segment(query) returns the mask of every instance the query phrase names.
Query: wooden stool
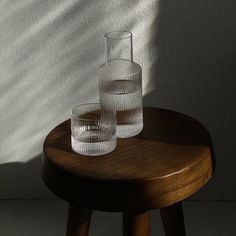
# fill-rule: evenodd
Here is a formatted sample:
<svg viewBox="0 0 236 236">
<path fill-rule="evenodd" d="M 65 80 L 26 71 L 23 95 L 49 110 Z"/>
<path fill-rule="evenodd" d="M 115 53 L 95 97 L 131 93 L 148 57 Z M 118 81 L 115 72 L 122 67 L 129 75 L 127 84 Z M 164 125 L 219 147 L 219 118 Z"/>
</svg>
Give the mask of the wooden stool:
<svg viewBox="0 0 236 236">
<path fill-rule="evenodd" d="M 117 148 L 112 153 L 99 157 L 90 157 L 79 155 L 72 151 L 70 140 L 70 120 L 65 121 L 50 132 L 44 143 L 42 171 L 43 180 L 50 190 L 59 197 L 69 202 L 69 208 L 67 230 L 67 236 L 88 236 L 91 214 L 93 209 L 105 211 L 118 211 L 123 212 L 123 236 L 150 236 L 150 220 L 149 209 L 161 208 L 161 214 L 166 236 L 185 236 L 185 229 L 181 201 L 191 195 L 202 187 L 211 178 L 213 170 L 212 148 L 210 136 L 206 129 L 197 121 L 190 117 L 180 113 L 158 108 L 144 108 L 144 130 L 136 137 L 125 139 L 118 139 Z"/>
</svg>

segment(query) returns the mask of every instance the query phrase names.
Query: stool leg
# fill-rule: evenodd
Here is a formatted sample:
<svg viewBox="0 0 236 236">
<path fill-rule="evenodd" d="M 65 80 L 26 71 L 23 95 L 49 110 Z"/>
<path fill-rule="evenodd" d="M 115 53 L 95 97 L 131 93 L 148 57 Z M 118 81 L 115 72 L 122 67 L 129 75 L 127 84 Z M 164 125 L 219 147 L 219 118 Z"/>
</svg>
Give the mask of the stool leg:
<svg viewBox="0 0 236 236">
<path fill-rule="evenodd" d="M 123 236 L 150 236 L 150 212 L 146 212 L 141 214 L 137 214 L 128 212 L 123 212 Z"/>
<path fill-rule="evenodd" d="M 84 208 L 74 203 L 70 203 L 69 206 L 68 215 L 67 226 L 67 230 L 66 235 L 69 236 L 88 236 L 89 228 L 91 219 L 92 211 L 91 209 Z"/>
<path fill-rule="evenodd" d="M 179 202 L 175 204 L 164 208 L 162 208 L 160 209 L 161 215 L 162 220 L 166 236 L 186 236 L 185 230 L 184 219 L 182 204 L 182 202 Z"/>
</svg>

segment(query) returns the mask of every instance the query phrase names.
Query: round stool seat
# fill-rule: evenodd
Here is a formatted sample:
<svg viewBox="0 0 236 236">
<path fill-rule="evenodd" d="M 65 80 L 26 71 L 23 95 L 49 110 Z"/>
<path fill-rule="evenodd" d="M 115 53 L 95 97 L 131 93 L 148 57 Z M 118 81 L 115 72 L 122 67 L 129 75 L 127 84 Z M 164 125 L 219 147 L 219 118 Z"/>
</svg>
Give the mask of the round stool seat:
<svg viewBox="0 0 236 236">
<path fill-rule="evenodd" d="M 64 122 L 52 130 L 47 137 L 44 143 L 42 173 L 43 180 L 51 191 L 61 198 L 71 202 L 75 202 L 83 206 L 98 210 L 111 211 L 145 211 L 156 208 L 163 208 L 178 202 L 188 197 L 201 188 L 212 177 L 212 150 L 210 137 L 207 130 L 197 121 L 190 117 L 180 113 L 164 109 L 156 108 L 144 108 L 144 127 L 142 132 L 138 135 L 131 138 L 117 140 L 117 148 L 112 152 L 106 155 L 97 157 L 91 157 L 80 155 L 74 152 L 71 147 L 71 142 L 70 119 Z"/>
</svg>

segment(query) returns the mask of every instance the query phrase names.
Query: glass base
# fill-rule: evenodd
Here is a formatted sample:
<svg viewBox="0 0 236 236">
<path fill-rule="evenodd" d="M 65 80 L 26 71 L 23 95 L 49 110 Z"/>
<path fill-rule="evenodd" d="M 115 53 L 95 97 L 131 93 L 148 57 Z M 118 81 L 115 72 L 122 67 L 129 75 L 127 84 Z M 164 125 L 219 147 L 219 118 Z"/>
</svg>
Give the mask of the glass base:
<svg viewBox="0 0 236 236">
<path fill-rule="evenodd" d="M 83 142 L 79 141 L 72 136 L 71 137 L 71 144 L 72 148 L 76 153 L 81 154 L 87 156 L 99 156 L 107 154 L 113 151 L 116 147 L 116 140 L 115 138 L 111 140 L 107 141 L 93 142 Z"/>
<path fill-rule="evenodd" d="M 116 134 L 117 138 L 129 138 L 137 135 L 142 131 L 143 127 L 143 123 L 137 123 L 139 124 L 125 125 L 117 125 L 117 132 Z"/>
</svg>

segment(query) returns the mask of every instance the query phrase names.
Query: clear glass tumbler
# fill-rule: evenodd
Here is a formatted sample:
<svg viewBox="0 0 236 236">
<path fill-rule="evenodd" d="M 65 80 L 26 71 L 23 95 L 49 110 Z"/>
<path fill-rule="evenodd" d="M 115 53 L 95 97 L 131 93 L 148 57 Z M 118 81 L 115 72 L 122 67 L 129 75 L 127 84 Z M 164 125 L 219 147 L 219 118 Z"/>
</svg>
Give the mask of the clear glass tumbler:
<svg viewBox="0 0 236 236">
<path fill-rule="evenodd" d="M 92 156 L 97 156 L 106 154 L 114 150 L 116 146 L 116 116 L 114 110 L 110 109 L 108 105 L 97 103 L 89 103 L 87 104 L 79 105 L 73 108 L 71 114 L 71 141 L 72 149 L 76 152 L 83 155 Z"/>
<path fill-rule="evenodd" d="M 117 129 L 116 133 L 118 138 L 126 138 L 134 136 L 141 132 L 143 127 L 143 119 L 142 96 L 142 70 L 141 66 L 133 61 L 132 44 L 132 36 L 131 32 L 125 31 L 113 31 L 105 34 L 106 63 L 100 67 L 99 76 L 99 81 L 100 99 L 101 103 L 105 103 L 116 111 L 117 119 Z"/>
</svg>

